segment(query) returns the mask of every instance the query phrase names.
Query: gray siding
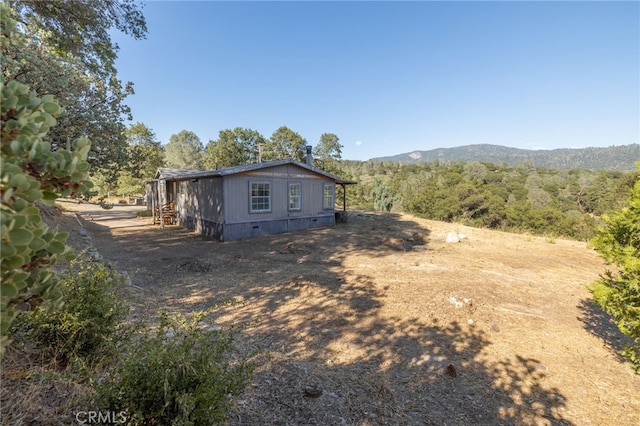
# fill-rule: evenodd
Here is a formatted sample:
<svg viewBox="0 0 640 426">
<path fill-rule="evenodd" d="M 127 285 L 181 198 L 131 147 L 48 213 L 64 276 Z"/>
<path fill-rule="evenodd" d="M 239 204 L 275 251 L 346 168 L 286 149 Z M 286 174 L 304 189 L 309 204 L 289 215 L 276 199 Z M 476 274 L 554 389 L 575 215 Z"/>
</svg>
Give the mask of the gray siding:
<svg viewBox="0 0 640 426">
<path fill-rule="evenodd" d="M 234 224 L 270 221 L 280 219 L 297 219 L 313 217 L 329 216 L 333 217 L 333 209 L 323 209 L 323 190 L 324 184 L 335 185 L 333 180 L 293 165 L 284 165 L 276 167 L 224 177 L 225 211 L 225 225 Z M 269 182 L 271 186 L 271 212 L 250 213 L 250 182 Z M 288 197 L 289 183 L 301 183 L 301 211 L 289 211 Z"/>
<path fill-rule="evenodd" d="M 223 198 L 222 189 L 222 178 L 207 178 L 194 181 L 182 181 L 178 182 L 177 207 L 178 220 L 181 225 L 205 234 L 209 233 L 206 228 L 215 227 L 224 221 L 222 205 Z"/>
<path fill-rule="evenodd" d="M 223 224 L 216 222 L 209 221 L 204 219 L 198 219 L 194 217 L 188 216 L 190 217 L 184 217 L 179 221 L 179 225 L 191 230 L 195 231 L 205 236 L 224 241 L 223 228 L 224 228 Z"/>
</svg>

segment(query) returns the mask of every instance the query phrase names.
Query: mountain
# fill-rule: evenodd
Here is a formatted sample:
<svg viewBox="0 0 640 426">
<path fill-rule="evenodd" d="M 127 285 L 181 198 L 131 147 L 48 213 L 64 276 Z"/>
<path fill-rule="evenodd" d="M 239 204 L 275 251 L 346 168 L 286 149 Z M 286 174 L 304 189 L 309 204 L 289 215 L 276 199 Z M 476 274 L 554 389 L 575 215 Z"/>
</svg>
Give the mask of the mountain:
<svg viewBox="0 0 640 426">
<path fill-rule="evenodd" d="M 617 146 L 569 149 L 539 150 L 528 150 L 488 144 L 477 144 L 451 148 L 441 148 L 425 151 L 415 151 L 394 156 L 373 158 L 372 161 L 395 161 L 406 164 L 422 162 L 443 161 L 466 162 L 477 161 L 497 164 L 504 163 L 511 166 L 528 162 L 532 162 L 534 166 L 557 169 L 577 169 L 629 171 L 636 170 L 635 162 L 640 160 L 640 144 L 634 144 Z"/>
</svg>

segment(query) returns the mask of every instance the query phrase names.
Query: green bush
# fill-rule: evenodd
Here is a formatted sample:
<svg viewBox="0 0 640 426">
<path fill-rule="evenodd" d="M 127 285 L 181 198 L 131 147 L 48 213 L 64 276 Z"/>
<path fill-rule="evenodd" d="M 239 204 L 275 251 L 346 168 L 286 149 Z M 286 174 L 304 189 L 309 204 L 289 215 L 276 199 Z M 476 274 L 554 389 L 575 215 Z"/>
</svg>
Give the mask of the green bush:
<svg viewBox="0 0 640 426">
<path fill-rule="evenodd" d="M 624 348 L 622 355 L 628 358 L 636 371 L 640 374 L 640 179 L 635 184 L 631 195 L 627 202 L 627 206 L 621 210 L 604 217 L 607 226 L 599 230 L 598 234 L 592 241 L 595 248 L 603 257 L 606 263 L 615 265 L 614 270 L 606 270 L 604 275 L 597 281 L 590 286 L 595 300 L 601 307 L 612 315 L 619 329 L 633 339 L 633 343 Z"/>
<path fill-rule="evenodd" d="M 87 260 L 72 262 L 68 271 L 60 275 L 59 282 L 63 305 L 60 310 L 50 312 L 40 307 L 21 316 L 14 324 L 11 334 L 22 335 L 18 340 L 27 341 L 39 348 L 45 358 L 56 361 L 58 365 L 64 367 L 70 362 L 79 362 L 83 365 L 95 366 L 106 360 L 109 361 L 117 356 L 118 342 L 122 342 L 129 331 L 123 324 L 128 311 L 126 300 L 122 297 L 125 290 L 124 280 L 120 274 L 100 263 L 94 263 Z"/>
<path fill-rule="evenodd" d="M 141 218 L 144 217 L 152 217 L 153 213 L 153 211 L 151 210 L 143 210 L 137 212 L 137 217 Z"/>
<path fill-rule="evenodd" d="M 178 315 L 172 318 L 163 315 L 157 331 L 145 334 L 132 348 L 121 365 L 116 368 L 105 381 L 97 386 L 97 405 L 116 412 L 124 412 L 131 425 L 207 425 L 225 420 L 228 416 L 231 403 L 230 396 L 240 393 L 251 375 L 252 369 L 245 359 L 233 359 L 231 354 L 232 335 L 226 331 L 204 329 L 200 323 L 205 313 L 197 313 L 190 322 Z"/>
</svg>

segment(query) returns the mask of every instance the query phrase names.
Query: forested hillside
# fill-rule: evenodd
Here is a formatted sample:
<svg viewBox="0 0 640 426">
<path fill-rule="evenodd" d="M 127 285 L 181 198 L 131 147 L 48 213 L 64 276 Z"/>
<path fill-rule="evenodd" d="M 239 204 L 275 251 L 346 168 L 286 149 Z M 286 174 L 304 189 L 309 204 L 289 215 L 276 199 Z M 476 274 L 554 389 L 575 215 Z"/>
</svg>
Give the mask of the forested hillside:
<svg viewBox="0 0 640 426">
<path fill-rule="evenodd" d="M 348 189 L 348 206 L 387 211 L 407 212 L 426 218 L 489 228 L 553 236 L 563 236 L 581 240 L 588 240 L 594 235 L 602 215 L 621 208 L 639 175 L 638 171 L 623 172 L 619 171 L 561 170 L 536 167 L 526 164 L 517 166 L 497 165 L 491 163 L 438 161 L 428 163 L 404 164 L 397 161 L 371 161 L 365 162 L 341 161 L 342 176 L 358 181 L 358 185 Z"/>
<path fill-rule="evenodd" d="M 602 170 L 635 171 L 635 161 L 640 160 L 640 144 L 634 144 L 601 148 L 560 149 L 550 150 L 527 150 L 487 144 L 479 144 L 450 148 L 442 148 L 425 151 L 415 151 L 388 157 L 373 158 L 372 161 L 396 161 L 406 164 L 443 160 L 465 162 L 475 161 L 488 162 L 496 164 L 504 163 L 511 166 L 525 163 L 537 167 L 553 168 L 566 170 L 575 169 Z"/>
</svg>

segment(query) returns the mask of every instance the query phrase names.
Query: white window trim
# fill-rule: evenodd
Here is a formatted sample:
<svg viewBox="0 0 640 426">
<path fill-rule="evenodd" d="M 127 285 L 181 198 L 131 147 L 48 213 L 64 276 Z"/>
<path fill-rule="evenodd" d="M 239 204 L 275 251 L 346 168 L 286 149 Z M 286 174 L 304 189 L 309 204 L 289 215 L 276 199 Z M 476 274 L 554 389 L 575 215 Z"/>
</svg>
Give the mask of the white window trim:
<svg viewBox="0 0 640 426">
<path fill-rule="evenodd" d="M 302 209 L 302 184 L 299 182 L 291 182 L 289 183 L 288 184 L 288 190 L 287 203 L 288 211 L 301 211 Z M 298 206 L 296 207 L 291 207 L 292 196 L 291 195 L 291 188 L 293 185 L 297 185 L 299 189 L 299 192 L 297 196 L 298 200 Z"/>
<path fill-rule="evenodd" d="M 323 186 L 323 209 L 326 210 L 334 210 L 335 208 L 335 187 L 334 185 L 329 183 L 325 183 Z M 327 205 L 327 199 L 326 194 L 327 188 L 331 188 L 331 201 L 330 205 Z"/>
<path fill-rule="evenodd" d="M 249 181 L 249 213 L 253 214 L 260 213 L 270 213 L 272 210 L 272 183 L 268 181 Z M 260 185 L 260 184 L 264 185 L 268 185 L 269 192 L 268 199 L 268 209 L 264 209 L 254 210 L 253 207 L 253 201 L 254 197 L 252 193 L 253 191 L 253 185 Z M 254 196 L 257 197 L 265 197 L 263 196 Z"/>
</svg>

